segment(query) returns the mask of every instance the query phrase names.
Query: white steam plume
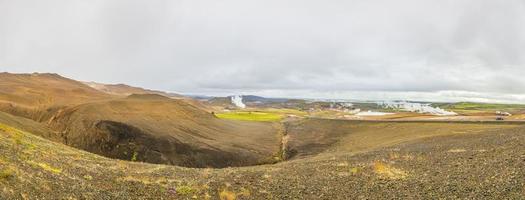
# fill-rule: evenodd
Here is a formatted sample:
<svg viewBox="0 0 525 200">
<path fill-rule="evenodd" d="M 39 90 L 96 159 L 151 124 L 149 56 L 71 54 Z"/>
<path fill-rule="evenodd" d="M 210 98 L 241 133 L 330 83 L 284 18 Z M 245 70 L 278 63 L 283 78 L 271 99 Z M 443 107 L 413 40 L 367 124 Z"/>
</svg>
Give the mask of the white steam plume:
<svg viewBox="0 0 525 200">
<path fill-rule="evenodd" d="M 432 107 L 431 104 L 417 103 L 408 102 L 404 101 L 398 102 L 390 102 L 387 101 L 383 102 L 378 102 L 377 104 L 382 106 L 386 108 L 390 108 L 395 109 L 411 112 L 414 112 L 428 114 L 443 116 L 452 115 L 457 115 L 457 113 L 449 111 L 447 111 L 438 107 Z"/>
<path fill-rule="evenodd" d="M 381 112 L 369 111 L 371 110 L 364 112 L 360 112 L 354 115 L 359 116 L 380 116 L 391 115 L 395 113 L 389 113 Z"/>
<path fill-rule="evenodd" d="M 242 101 L 242 96 L 238 95 L 234 95 L 236 96 L 232 96 L 231 99 L 232 104 L 233 104 L 238 107 L 241 108 L 245 108 L 246 106 Z"/>
</svg>

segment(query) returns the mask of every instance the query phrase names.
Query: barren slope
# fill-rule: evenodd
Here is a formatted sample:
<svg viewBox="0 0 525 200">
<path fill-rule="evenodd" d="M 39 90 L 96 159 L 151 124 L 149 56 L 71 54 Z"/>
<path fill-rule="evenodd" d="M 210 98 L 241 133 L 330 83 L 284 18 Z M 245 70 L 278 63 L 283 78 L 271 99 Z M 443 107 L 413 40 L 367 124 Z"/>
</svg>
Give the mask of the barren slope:
<svg viewBox="0 0 525 200">
<path fill-rule="evenodd" d="M 32 120 L 21 117 L 18 117 L 7 113 L 1 112 L 0 113 L 0 124 L 5 124 L 10 126 L 11 127 L 18 129 L 27 131 L 35 135 L 43 137 L 53 141 L 61 141 L 62 139 L 63 138 L 57 136 L 59 135 L 54 131 L 48 128 L 48 127 L 41 123 L 36 122 Z"/>
<path fill-rule="evenodd" d="M 460 134 L 474 134 L 487 131 L 513 128 L 522 124 L 522 122 L 464 122 L 414 121 L 397 121 L 385 122 L 365 121 L 343 120 L 319 119 L 305 119 L 303 120 L 293 121 L 286 123 L 287 145 L 288 158 L 300 158 L 323 153 L 335 153 L 339 152 L 350 153 L 355 153 L 368 151 L 377 148 L 396 144 L 416 139 L 437 136 Z"/>
<path fill-rule="evenodd" d="M 70 198 L 83 199 L 254 199 L 439 199 L 443 198 L 462 199 L 521 199 L 525 193 L 525 127 L 519 124 L 511 125 L 501 124 L 499 128 L 480 130 L 474 134 L 455 133 L 451 135 L 431 137 L 406 141 L 392 146 L 379 147 L 373 150 L 355 154 L 344 149 L 333 153 L 323 153 L 273 165 L 219 169 L 190 169 L 173 166 L 136 163 L 109 159 L 81 151 L 3 126 L 0 131 L 0 197 L 8 199 L 66 199 Z M 376 130 L 383 135 L 402 135 L 407 133 L 402 129 L 388 133 L 384 129 L 390 126 L 398 126 L 396 122 L 374 122 L 361 125 L 376 126 Z M 436 128 L 446 130 L 450 123 L 437 123 Z"/>
<path fill-rule="evenodd" d="M 161 163 L 195 167 L 220 167 L 249 165 L 272 162 L 279 149 L 280 138 L 278 134 L 277 124 L 233 121 L 217 119 L 211 114 L 184 102 L 156 95 L 133 95 L 127 98 L 85 104 L 60 111 L 50 122 L 53 129 L 61 131 L 66 144 L 110 157 L 129 160 L 134 159 L 154 163 Z"/>
</svg>

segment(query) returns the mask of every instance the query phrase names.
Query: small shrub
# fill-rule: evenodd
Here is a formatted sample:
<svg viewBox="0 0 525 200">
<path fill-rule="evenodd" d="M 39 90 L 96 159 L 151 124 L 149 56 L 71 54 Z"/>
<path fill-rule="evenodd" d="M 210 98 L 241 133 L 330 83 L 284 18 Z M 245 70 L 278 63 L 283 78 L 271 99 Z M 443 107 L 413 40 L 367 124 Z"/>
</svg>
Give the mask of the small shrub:
<svg viewBox="0 0 525 200">
<path fill-rule="evenodd" d="M 84 175 L 83 178 L 87 180 L 91 180 L 94 178 L 92 176 L 88 175 Z"/>
<path fill-rule="evenodd" d="M 185 185 L 181 185 L 183 186 L 177 186 L 175 190 L 178 195 L 189 195 L 191 194 L 196 193 L 196 189 L 193 188 L 193 187 Z"/>
<path fill-rule="evenodd" d="M 251 194 L 250 190 L 243 187 L 242 189 L 241 187 L 241 191 L 237 194 L 240 196 L 249 197 Z"/>
<path fill-rule="evenodd" d="M 22 141 L 20 137 L 16 136 L 18 137 L 14 137 L 13 139 L 15 144 L 18 145 L 22 145 Z"/>
<path fill-rule="evenodd" d="M 355 167 L 354 167 L 350 169 L 350 173 L 353 175 L 355 175 L 359 172 L 359 168 Z"/>
<path fill-rule="evenodd" d="M 219 194 L 219 196 L 220 200 L 235 200 L 237 195 L 233 192 L 226 189 L 223 189 Z"/>
<path fill-rule="evenodd" d="M 15 176 L 15 171 L 13 169 L 7 168 L 0 171 L 0 180 L 4 180 L 12 178 Z"/>
<path fill-rule="evenodd" d="M 375 172 L 380 175 L 386 178 L 397 180 L 395 179 L 405 179 L 408 175 L 408 173 L 400 169 L 395 168 L 388 165 L 382 162 L 378 161 L 375 161 L 373 167 Z"/>
<path fill-rule="evenodd" d="M 389 159 L 392 160 L 399 159 L 400 157 L 399 153 L 395 152 L 390 152 L 389 155 Z"/>
<path fill-rule="evenodd" d="M 131 161 L 134 161 L 132 162 L 137 161 L 138 152 L 134 152 L 132 156 Z"/>
</svg>

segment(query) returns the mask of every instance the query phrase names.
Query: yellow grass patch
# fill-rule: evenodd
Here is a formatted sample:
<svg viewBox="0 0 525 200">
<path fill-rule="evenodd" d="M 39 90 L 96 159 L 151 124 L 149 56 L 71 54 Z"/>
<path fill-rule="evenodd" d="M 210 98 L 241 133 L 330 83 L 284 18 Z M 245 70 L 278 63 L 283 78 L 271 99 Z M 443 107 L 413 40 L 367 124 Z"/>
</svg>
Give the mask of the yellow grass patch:
<svg viewBox="0 0 525 200">
<path fill-rule="evenodd" d="M 358 167 L 354 167 L 350 169 L 350 173 L 353 175 L 357 175 L 355 174 L 359 173 L 360 169 Z"/>
<path fill-rule="evenodd" d="M 189 185 L 181 185 L 177 186 L 175 190 L 177 194 L 182 195 L 189 195 L 193 194 L 197 192 L 197 189 Z"/>
<path fill-rule="evenodd" d="M 28 163 L 34 166 L 40 167 L 41 168 L 45 170 L 46 171 L 48 171 L 55 174 L 60 174 L 62 171 L 62 169 L 53 167 L 45 163 L 41 163 L 29 161 Z"/>
<path fill-rule="evenodd" d="M 229 190 L 225 188 L 224 190 L 223 188 L 223 190 L 219 192 L 219 196 L 220 200 L 235 200 L 237 196 L 235 192 L 229 191 Z"/>
<path fill-rule="evenodd" d="M 384 163 L 380 161 L 376 161 L 373 165 L 374 172 L 378 174 L 383 177 L 395 180 L 401 179 L 405 179 L 408 175 L 408 173 L 400 169 L 395 168 Z"/>
<path fill-rule="evenodd" d="M 94 178 L 90 175 L 84 175 L 83 178 L 87 180 L 91 180 Z"/>
<path fill-rule="evenodd" d="M 243 187 L 239 193 L 237 193 L 237 195 L 247 197 L 249 197 L 251 194 L 250 190 Z"/>
<path fill-rule="evenodd" d="M 7 168 L 1 169 L 0 172 L 0 181 L 3 180 L 5 180 L 15 176 L 15 170 L 9 167 Z"/>
<path fill-rule="evenodd" d="M 466 150 L 464 149 L 451 149 L 446 152 L 455 153 L 459 153 L 466 152 Z"/>
</svg>

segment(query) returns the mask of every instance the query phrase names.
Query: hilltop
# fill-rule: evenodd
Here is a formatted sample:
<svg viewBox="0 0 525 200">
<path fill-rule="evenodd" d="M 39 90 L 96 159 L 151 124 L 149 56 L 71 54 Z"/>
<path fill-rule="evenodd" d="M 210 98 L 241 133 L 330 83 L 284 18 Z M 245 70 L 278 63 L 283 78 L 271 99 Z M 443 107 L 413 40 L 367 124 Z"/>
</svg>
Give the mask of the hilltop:
<svg viewBox="0 0 525 200">
<path fill-rule="evenodd" d="M 44 73 L 20 74 L 0 73 L 0 110 L 20 116 L 40 121 L 49 117 L 48 115 L 54 110 L 62 107 L 76 105 L 89 102 L 112 98 L 111 96 L 89 87 L 77 81 L 60 76 L 56 74 Z"/>
<path fill-rule="evenodd" d="M 131 86 L 124 84 L 106 84 L 94 82 L 81 82 L 97 90 L 113 95 L 124 96 L 128 96 L 134 94 L 155 94 L 172 98 L 182 98 L 185 96 L 178 94 L 174 93 L 170 93 L 156 90 L 151 90 L 138 87 Z"/>
</svg>

